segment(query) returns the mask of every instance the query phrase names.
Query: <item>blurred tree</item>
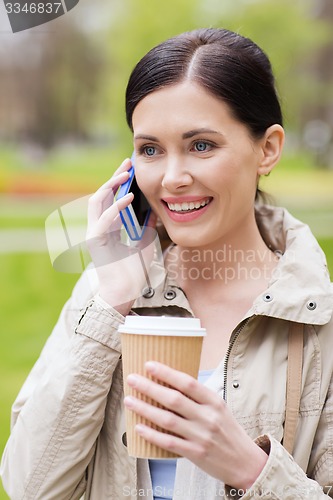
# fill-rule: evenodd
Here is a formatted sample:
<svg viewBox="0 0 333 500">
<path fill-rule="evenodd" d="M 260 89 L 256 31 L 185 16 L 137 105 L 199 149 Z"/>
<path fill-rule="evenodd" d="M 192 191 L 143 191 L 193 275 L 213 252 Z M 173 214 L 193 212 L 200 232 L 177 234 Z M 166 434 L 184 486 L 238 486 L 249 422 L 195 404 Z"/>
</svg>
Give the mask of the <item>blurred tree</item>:
<svg viewBox="0 0 333 500">
<path fill-rule="evenodd" d="M 0 138 L 5 139 L 19 138 L 36 143 L 47 148 L 66 138 L 71 140 L 87 139 L 90 131 L 90 122 L 99 103 L 98 94 L 104 65 L 102 54 L 94 45 L 93 40 L 66 19 L 62 18 L 55 31 L 45 31 L 37 35 L 27 32 L 20 42 L 16 44 L 7 60 L 0 65 L 1 88 L 0 97 Z"/>
<path fill-rule="evenodd" d="M 7 138 L 19 132 L 30 139 L 49 146 L 66 137 L 88 139 L 95 134 L 106 135 L 120 156 L 131 153 L 131 136 L 125 123 L 124 102 L 125 87 L 132 67 L 150 48 L 162 40 L 181 32 L 204 26 L 225 27 L 250 37 L 265 49 L 272 61 L 276 75 L 288 129 L 300 130 L 304 115 L 302 111 L 316 94 L 324 106 L 331 93 L 322 92 L 321 84 L 309 68 L 309 61 L 324 46 L 331 35 L 331 30 L 326 19 L 314 15 L 313 6 L 325 1 L 332 6 L 332 0 L 249 0 L 170 0 L 164 3 L 153 0 L 94 0 L 94 2 L 81 2 L 72 12 L 73 16 L 62 18 L 57 25 L 57 29 L 35 37 L 29 34 L 10 65 L 1 61 L 0 46 L 0 136 Z M 320 64 L 326 66 L 326 56 Z"/>
<path fill-rule="evenodd" d="M 304 64 L 304 70 L 310 76 L 308 84 L 312 91 L 309 95 L 307 101 L 307 105 L 302 108 L 302 121 L 304 128 L 303 138 L 305 146 L 314 153 L 314 157 L 318 166 L 333 168 L 333 61 L 333 4 L 332 0 L 317 0 L 315 3 L 314 16 L 330 24 L 330 35 L 324 44 L 316 50 L 312 55 Z"/>
<path fill-rule="evenodd" d="M 90 39 L 74 27 L 69 25 L 65 21 L 60 32 L 48 34 L 43 45 L 43 53 L 38 70 L 39 76 L 35 95 L 36 101 L 34 126 L 29 130 L 30 139 L 38 140 L 45 146 L 51 146 L 57 141 L 65 138 L 77 140 L 88 140 L 90 129 L 90 121 L 97 107 L 100 78 L 103 70 L 103 63 L 101 55 L 94 47 Z"/>
</svg>

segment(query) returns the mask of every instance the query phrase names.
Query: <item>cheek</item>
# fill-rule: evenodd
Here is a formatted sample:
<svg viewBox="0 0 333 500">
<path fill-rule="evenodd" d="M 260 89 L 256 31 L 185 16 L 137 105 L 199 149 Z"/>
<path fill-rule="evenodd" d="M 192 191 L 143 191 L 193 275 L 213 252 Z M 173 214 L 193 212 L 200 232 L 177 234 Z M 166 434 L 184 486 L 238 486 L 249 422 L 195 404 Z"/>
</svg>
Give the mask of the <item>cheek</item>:
<svg viewBox="0 0 333 500">
<path fill-rule="evenodd" d="M 257 175 L 257 168 L 256 164 L 253 160 L 253 157 L 245 155 L 237 161 L 231 161 L 225 169 L 221 176 L 221 183 L 223 178 L 227 182 L 236 187 L 246 187 L 249 189 L 251 188 L 252 184 L 256 183 Z"/>
<path fill-rule="evenodd" d="M 137 183 L 140 189 L 148 199 L 152 198 L 153 194 L 157 192 L 157 190 L 160 185 L 160 183 L 157 177 L 156 173 L 154 173 L 152 169 L 145 169 L 137 166 L 135 172 Z"/>
</svg>

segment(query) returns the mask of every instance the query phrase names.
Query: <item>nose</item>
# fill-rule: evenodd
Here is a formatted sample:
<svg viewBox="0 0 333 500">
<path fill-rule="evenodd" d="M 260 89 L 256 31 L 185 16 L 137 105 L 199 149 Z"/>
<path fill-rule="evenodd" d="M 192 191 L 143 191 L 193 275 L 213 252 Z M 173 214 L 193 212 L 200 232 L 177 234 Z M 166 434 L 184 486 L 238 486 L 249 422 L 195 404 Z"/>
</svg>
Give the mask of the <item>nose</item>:
<svg viewBox="0 0 333 500">
<path fill-rule="evenodd" d="M 178 157 L 173 156 L 166 159 L 165 168 L 162 181 L 162 187 L 171 192 L 175 192 L 187 187 L 193 184 L 193 178 L 190 171 L 186 166 L 183 157 Z"/>
</svg>

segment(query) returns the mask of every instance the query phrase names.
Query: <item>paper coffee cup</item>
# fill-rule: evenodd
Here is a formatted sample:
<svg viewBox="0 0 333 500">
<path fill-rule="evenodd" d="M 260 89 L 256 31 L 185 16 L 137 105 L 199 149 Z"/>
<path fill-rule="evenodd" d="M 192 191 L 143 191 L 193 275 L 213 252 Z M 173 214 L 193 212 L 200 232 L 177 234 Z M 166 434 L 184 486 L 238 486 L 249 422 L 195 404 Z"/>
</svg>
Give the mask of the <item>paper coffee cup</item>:
<svg viewBox="0 0 333 500">
<path fill-rule="evenodd" d="M 200 320 L 196 318 L 160 317 L 148 316 L 126 316 L 124 324 L 118 329 L 121 334 L 124 387 L 125 396 L 130 395 L 144 400 L 155 406 L 164 407 L 149 399 L 127 385 L 127 376 L 132 373 L 141 374 L 165 386 L 169 384 L 163 384 L 146 373 L 144 366 L 146 361 L 157 361 L 197 378 L 199 369 L 203 338 L 207 332 L 201 327 Z M 136 424 L 142 423 L 160 431 L 172 434 L 133 412 L 125 408 L 127 443 L 129 456 L 144 458 L 175 458 L 177 455 L 149 443 L 135 432 Z"/>
</svg>

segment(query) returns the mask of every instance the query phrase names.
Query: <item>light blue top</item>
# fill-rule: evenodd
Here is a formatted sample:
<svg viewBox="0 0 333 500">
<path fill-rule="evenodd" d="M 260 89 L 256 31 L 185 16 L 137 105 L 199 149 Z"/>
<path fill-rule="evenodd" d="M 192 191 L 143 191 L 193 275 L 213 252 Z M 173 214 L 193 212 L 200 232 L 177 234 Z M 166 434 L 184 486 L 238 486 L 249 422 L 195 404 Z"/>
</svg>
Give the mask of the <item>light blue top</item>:
<svg viewBox="0 0 333 500">
<path fill-rule="evenodd" d="M 149 462 L 154 498 L 154 500 L 172 500 L 176 470 L 177 460 L 175 459 L 151 459 Z M 214 370 L 203 370 L 199 372 L 198 379 L 200 383 L 205 383 L 212 374 Z"/>
</svg>

